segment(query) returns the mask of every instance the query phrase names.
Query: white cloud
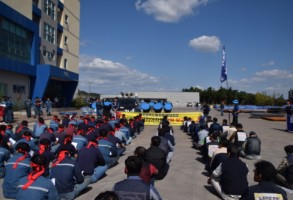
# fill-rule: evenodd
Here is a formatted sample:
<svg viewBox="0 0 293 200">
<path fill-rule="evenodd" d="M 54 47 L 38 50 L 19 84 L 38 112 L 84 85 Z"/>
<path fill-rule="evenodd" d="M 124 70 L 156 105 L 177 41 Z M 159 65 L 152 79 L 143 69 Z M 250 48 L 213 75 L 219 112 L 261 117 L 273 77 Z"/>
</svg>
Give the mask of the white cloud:
<svg viewBox="0 0 293 200">
<path fill-rule="evenodd" d="M 197 38 L 195 38 L 189 41 L 189 46 L 190 46 L 195 49 L 200 51 L 207 52 L 214 52 L 219 51 L 221 43 L 221 42 L 217 36 L 208 36 L 204 35 Z"/>
<path fill-rule="evenodd" d="M 293 73 L 288 72 L 290 71 L 275 69 L 271 69 L 273 70 L 266 70 L 258 72 L 256 72 L 256 76 L 264 77 L 268 78 L 283 79 L 293 79 Z"/>
<path fill-rule="evenodd" d="M 241 69 L 240 67 L 240 71 L 247 71 L 247 68 L 246 67 L 242 67 Z"/>
<path fill-rule="evenodd" d="M 156 86 L 161 82 L 161 77 L 156 77 L 151 75 L 126 66 L 120 63 L 107 60 L 101 58 L 82 55 L 80 58 L 79 68 L 80 72 L 80 78 L 79 89 L 86 91 L 91 90 L 91 92 L 112 94 L 116 94 L 121 92 L 142 91 L 158 91 L 163 89 Z"/>
<path fill-rule="evenodd" d="M 262 63 L 261 66 L 267 67 L 270 66 L 274 66 L 275 65 L 275 61 L 272 60 L 266 63 Z"/>
<path fill-rule="evenodd" d="M 146 1 L 141 0 L 137 0 L 135 5 L 137 9 L 138 10 L 142 10 L 149 15 L 153 15 L 154 16 L 156 20 L 164 22 L 177 22 L 183 17 L 188 15 L 192 15 L 194 13 L 193 10 L 202 5 L 204 5 L 209 1 L 207 0 L 144 0 Z"/>
</svg>

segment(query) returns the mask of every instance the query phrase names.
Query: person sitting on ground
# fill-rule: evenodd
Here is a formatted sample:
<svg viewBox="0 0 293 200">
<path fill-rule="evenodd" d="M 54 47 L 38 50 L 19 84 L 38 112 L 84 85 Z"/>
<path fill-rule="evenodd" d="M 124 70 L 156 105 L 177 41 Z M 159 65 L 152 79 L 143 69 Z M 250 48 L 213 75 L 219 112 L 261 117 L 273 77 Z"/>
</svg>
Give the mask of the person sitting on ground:
<svg viewBox="0 0 293 200">
<path fill-rule="evenodd" d="M 4 135 L 0 134 L 0 178 L 3 178 L 5 173 L 5 163 L 7 162 L 10 157 L 10 151 L 7 149 L 3 147 L 2 146 L 1 141 L 2 143 L 3 136 Z"/>
<path fill-rule="evenodd" d="M 57 115 L 54 115 L 52 118 L 52 120 L 50 120 L 49 127 L 53 129 L 54 131 L 58 131 L 57 130 L 60 124 L 60 120 Z"/>
<path fill-rule="evenodd" d="M 130 199 L 140 199 L 147 200 L 151 199 L 160 200 L 161 198 L 158 192 L 152 184 L 148 184 L 143 181 L 139 176 L 140 173 L 142 168 L 142 160 L 136 156 L 129 156 L 125 161 L 125 172 L 127 175 L 127 179 L 121 181 L 115 184 L 112 191 L 116 192 L 121 199 L 126 199 L 126 197 Z"/>
<path fill-rule="evenodd" d="M 90 181 L 90 177 L 85 176 L 84 178 L 82 174 L 79 166 L 76 162 L 76 161 L 70 158 L 70 154 L 69 150 L 65 147 L 63 147 L 59 152 L 57 158 L 53 163 L 52 165 L 50 178 L 55 180 L 55 186 L 58 192 L 61 199 L 73 199 L 76 197 L 89 185 Z"/>
<path fill-rule="evenodd" d="M 98 139 L 98 147 L 97 147 L 101 152 L 105 160 L 106 165 L 110 168 L 117 164 L 119 158 L 118 154 L 117 149 L 113 143 L 109 141 L 108 141 L 107 137 L 108 133 L 106 129 L 100 129 L 99 134 L 100 132 L 100 135 Z"/>
<path fill-rule="evenodd" d="M 113 128 L 111 128 L 108 133 L 107 138 L 108 140 L 114 144 L 114 147 L 116 147 L 117 153 L 119 157 L 123 155 L 122 154 L 126 151 L 126 148 L 122 141 L 117 137 L 115 136 L 115 132 Z"/>
<path fill-rule="evenodd" d="M 241 151 L 242 149 L 242 147 L 247 138 L 247 134 L 243 129 L 243 128 L 242 124 L 237 124 L 236 127 L 237 131 L 234 132 L 229 139 L 229 141 L 236 145 Z"/>
<path fill-rule="evenodd" d="M 163 127 L 159 129 L 158 136 L 159 136 L 161 140 L 160 145 L 159 147 L 163 150 L 164 150 L 167 155 L 166 163 L 167 162 L 168 164 L 171 160 L 173 155 L 174 148 L 175 150 L 175 146 L 174 139 L 171 143 L 171 138 L 169 138 L 166 136 L 167 132 L 170 132 L 168 128 L 169 127 L 164 126 Z"/>
<path fill-rule="evenodd" d="M 258 137 L 256 133 L 253 131 L 252 130 L 249 134 L 249 137 L 248 137 L 243 145 L 243 150 L 241 150 L 240 155 L 250 160 L 259 159 L 261 159 L 260 152 L 261 154 L 261 141 Z"/>
<path fill-rule="evenodd" d="M 195 139 L 197 138 L 198 140 L 193 142 L 193 147 L 197 149 L 200 149 L 201 150 L 204 145 L 204 140 L 208 135 L 209 132 L 206 130 L 206 126 L 205 124 L 201 124 L 199 128 L 200 128 L 200 129 L 197 134 L 199 136 L 195 137 Z"/>
<path fill-rule="evenodd" d="M 219 148 L 214 151 L 211 159 L 210 166 L 210 172 L 213 172 L 222 162 L 228 158 L 228 156 L 227 149 L 230 144 L 228 140 L 226 139 L 221 139 L 219 143 Z"/>
<path fill-rule="evenodd" d="M 17 141 L 21 139 L 22 138 L 22 134 L 26 131 L 27 131 L 31 130 L 28 128 L 28 121 L 26 120 L 22 120 L 20 124 L 21 125 L 16 126 L 15 131 L 15 140 Z"/>
<path fill-rule="evenodd" d="M 285 153 L 286 151 L 287 156 L 283 158 L 282 162 L 279 165 L 277 169 L 277 171 L 276 180 L 277 184 L 281 184 L 283 186 L 292 190 L 293 190 L 293 145 L 288 145 L 284 147 Z"/>
<path fill-rule="evenodd" d="M 14 145 L 14 147 L 13 145 L 15 151 L 17 144 L 21 142 L 25 142 L 25 143 L 29 144 L 30 148 L 33 152 L 37 152 L 39 150 L 38 147 L 32 139 L 32 133 L 29 131 L 25 131 L 23 134 L 22 139 L 18 140 Z"/>
<path fill-rule="evenodd" d="M 40 135 L 39 140 L 39 141 L 43 139 L 48 139 L 50 142 L 50 146 L 56 145 L 58 143 L 56 139 L 56 136 L 54 134 L 54 130 L 52 128 L 48 128 Z"/>
<path fill-rule="evenodd" d="M 115 192 L 111 191 L 107 191 L 99 193 L 99 195 L 95 197 L 95 199 L 93 200 L 119 200 L 119 198 L 117 194 Z"/>
<path fill-rule="evenodd" d="M 217 137 L 221 136 L 220 135 L 223 131 L 222 127 L 221 126 L 218 122 L 218 118 L 214 117 L 213 120 L 212 124 L 210 125 L 209 132 L 214 132 L 212 133 L 216 134 Z"/>
<path fill-rule="evenodd" d="M 49 164 L 54 160 L 55 156 L 50 150 L 51 150 L 51 145 L 50 141 L 46 138 L 44 138 L 40 140 L 39 145 L 39 151 L 34 154 L 36 154 L 43 155 L 46 159 L 45 169 L 44 176 L 49 176 L 50 172 L 49 171 Z"/>
<path fill-rule="evenodd" d="M 221 127 L 222 131 L 222 132 L 219 137 L 222 138 L 223 138 L 227 139 L 228 133 L 228 131 L 230 127 L 228 124 L 228 123 L 227 119 L 223 119 Z"/>
<path fill-rule="evenodd" d="M 203 160 L 205 164 L 205 168 L 208 172 L 212 172 L 210 170 L 210 165 L 211 161 L 214 151 L 215 151 L 219 148 L 219 144 L 217 140 L 217 133 L 209 133 L 209 136 L 207 136 L 205 145 L 204 145 L 202 153 L 203 153 Z"/>
<path fill-rule="evenodd" d="M 31 158 L 31 162 L 32 172 L 26 177 L 24 177 L 20 179 L 17 185 L 16 199 L 19 200 L 38 200 L 42 199 L 53 200 L 59 199 L 59 196 L 57 191 L 54 185 L 51 180 L 43 176 L 44 172 L 45 172 L 46 158 L 42 155 L 35 155 Z"/>
<path fill-rule="evenodd" d="M 3 194 L 5 198 L 9 198 L 16 199 L 17 184 L 20 179 L 27 176 L 31 170 L 30 166 L 30 162 L 29 155 L 30 147 L 28 143 L 23 142 L 19 142 L 16 146 L 14 155 L 7 162 L 5 168 L 5 174 L 3 184 L 2 183 Z"/>
<path fill-rule="evenodd" d="M 228 150 L 229 157 L 218 166 L 213 172 L 207 183 L 211 183 L 213 187 L 221 198 L 230 200 L 234 199 L 240 199 L 245 192 L 247 191 L 248 187 L 248 179 L 247 181 L 248 168 L 246 164 L 239 159 L 239 148 L 235 145 L 229 145 Z"/>
<path fill-rule="evenodd" d="M 13 144 L 10 141 L 8 135 L 7 137 L 5 133 L 6 131 L 6 125 L 0 125 L 0 133 L 2 136 L 2 140 L 0 142 L 0 146 L 1 144 L 2 148 L 6 148 L 7 150 L 11 150 Z"/>
<path fill-rule="evenodd" d="M 285 191 L 281 188 L 277 186 L 273 183 L 274 178 L 276 174 L 276 170 L 273 164 L 265 160 L 255 163 L 254 176 L 254 181 L 259 183 L 257 184 L 259 185 L 250 186 L 248 190 L 249 195 L 243 195 L 249 198 L 246 198 L 250 200 L 269 199 L 278 199 L 287 200 L 287 195 Z"/>
<path fill-rule="evenodd" d="M 76 135 L 73 136 L 73 138 L 72 143 L 75 144 L 76 144 L 76 148 L 78 151 L 82 148 L 88 145 L 88 139 L 85 137 L 84 136 L 85 133 L 83 129 L 78 128 Z"/>
<path fill-rule="evenodd" d="M 156 174 L 155 179 L 158 180 L 162 180 L 167 174 L 169 169 L 169 165 L 166 161 L 167 157 L 167 155 L 164 150 L 163 150 L 159 147 L 161 142 L 161 138 L 158 136 L 153 136 L 151 139 L 151 145 L 145 152 L 145 157 L 144 157 L 146 161 L 154 165 L 158 170 L 158 174 Z"/>
<path fill-rule="evenodd" d="M 33 130 L 32 135 L 36 142 L 38 140 L 40 136 L 47 128 L 47 123 L 46 125 L 44 119 L 45 118 L 39 117 L 37 122 L 35 122 L 33 126 Z"/>
<path fill-rule="evenodd" d="M 90 176 L 90 182 L 93 183 L 97 182 L 100 178 L 104 175 L 108 168 L 105 162 L 105 160 L 101 152 L 97 147 L 98 146 L 97 141 L 98 140 L 93 139 L 93 140 L 89 142 L 87 146 L 84 147 L 79 150 L 77 159 L 77 163 L 82 171 L 84 176 Z"/>
<path fill-rule="evenodd" d="M 72 145 L 72 141 L 73 137 L 70 135 L 66 135 L 64 139 L 64 143 L 62 144 L 60 144 L 60 145 L 56 151 L 56 154 L 59 154 L 60 150 L 63 149 L 67 149 L 69 152 L 70 157 L 75 158 L 77 158 L 77 150 L 73 144 Z"/>
<path fill-rule="evenodd" d="M 146 149 L 144 147 L 140 146 L 136 147 L 136 148 L 134 152 L 134 155 L 142 159 L 142 167 L 141 172 L 139 176 L 147 183 L 149 184 L 154 177 L 158 172 L 157 168 L 155 166 L 148 162 L 144 160 L 145 153 Z"/>
</svg>

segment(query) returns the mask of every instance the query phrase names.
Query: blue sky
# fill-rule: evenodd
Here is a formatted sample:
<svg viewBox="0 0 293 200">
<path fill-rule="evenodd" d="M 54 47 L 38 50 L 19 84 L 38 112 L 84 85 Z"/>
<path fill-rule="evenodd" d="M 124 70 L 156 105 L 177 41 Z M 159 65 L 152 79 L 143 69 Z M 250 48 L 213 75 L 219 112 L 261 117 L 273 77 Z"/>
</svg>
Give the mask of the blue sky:
<svg viewBox="0 0 293 200">
<path fill-rule="evenodd" d="M 226 60 L 228 71 L 228 85 L 233 89 L 249 92 L 265 92 L 269 94 L 283 94 L 287 99 L 289 89 L 293 87 L 293 0 L 287 0 L 87 0 L 81 2 L 80 31 L 80 80 L 79 89 L 104 94 L 118 94 L 122 92 L 153 91 L 177 91 L 194 86 L 204 89 L 211 87 L 217 89 L 221 86 L 226 88 L 226 82 L 220 83 L 220 75 L 222 59 L 222 46 L 225 45 L 226 51 Z"/>
</svg>

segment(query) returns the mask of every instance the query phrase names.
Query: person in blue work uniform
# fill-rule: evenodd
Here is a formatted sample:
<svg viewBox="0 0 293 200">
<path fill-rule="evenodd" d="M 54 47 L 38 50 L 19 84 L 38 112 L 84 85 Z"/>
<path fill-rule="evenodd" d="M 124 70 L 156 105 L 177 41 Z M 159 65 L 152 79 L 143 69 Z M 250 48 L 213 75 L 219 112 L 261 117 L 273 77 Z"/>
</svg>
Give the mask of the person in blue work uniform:
<svg viewBox="0 0 293 200">
<path fill-rule="evenodd" d="M 108 167 L 105 162 L 105 160 L 102 154 L 98 148 L 97 147 L 98 145 L 96 140 L 95 139 L 91 141 L 90 141 L 86 147 L 84 147 L 78 152 L 77 163 L 79 165 L 85 176 L 90 176 L 91 183 L 95 183 L 96 182 L 104 175 L 108 168 Z"/>
<path fill-rule="evenodd" d="M 42 199 L 51 200 L 55 200 L 59 199 L 59 196 L 57 191 L 52 181 L 49 179 L 43 176 L 43 175 L 45 171 L 46 159 L 44 156 L 40 155 L 34 155 L 31 159 L 31 163 L 32 171 L 29 175 L 20 179 L 17 185 L 17 187 L 16 200 L 44 200 Z"/>
<path fill-rule="evenodd" d="M 17 143 L 24 142 L 26 143 L 29 144 L 31 150 L 35 152 L 39 151 L 38 150 L 38 147 L 34 142 L 32 139 L 32 135 L 30 131 L 25 131 L 23 134 L 22 139 L 18 140 L 14 145 L 14 149 L 16 149 L 15 147 L 19 144 Z"/>
<path fill-rule="evenodd" d="M 23 120 L 17 127 L 16 125 L 15 132 L 15 140 L 17 141 L 21 139 L 22 139 L 23 132 L 27 131 L 31 131 L 30 130 L 28 127 L 28 122 L 27 120 Z"/>
<path fill-rule="evenodd" d="M 0 134 L 0 178 L 3 178 L 5 173 L 4 172 L 4 168 L 5 170 L 4 165 L 6 161 L 7 163 L 7 161 L 10 157 L 10 151 L 6 148 L 2 147 L 1 141 L 2 143 L 3 136 L 4 135 Z"/>
<path fill-rule="evenodd" d="M 239 106 L 239 102 L 236 98 L 233 102 L 234 106 L 232 111 L 233 121 L 232 119 L 232 124 L 235 126 L 237 126 L 238 122 L 238 118 L 240 111 Z"/>
<path fill-rule="evenodd" d="M 42 117 L 39 117 L 37 122 L 35 122 L 33 126 L 33 130 L 32 135 L 35 140 L 38 140 L 41 134 L 46 130 L 48 126 L 47 125 Z"/>
<path fill-rule="evenodd" d="M 79 166 L 76 162 L 76 161 L 70 158 L 70 153 L 68 149 L 64 148 L 62 148 L 59 152 L 57 159 L 54 161 L 52 165 L 50 178 L 55 180 L 55 186 L 58 192 L 61 199 L 67 200 L 71 200 L 78 196 L 88 185 L 90 182 L 90 178 L 88 177 L 83 177 L 81 170 Z"/>
<path fill-rule="evenodd" d="M 103 115 L 103 105 L 99 97 L 98 99 L 97 97 L 96 102 L 96 112 L 97 118 L 100 117 L 104 116 Z"/>
<path fill-rule="evenodd" d="M 107 166 L 110 168 L 117 164 L 118 158 L 118 154 L 114 145 L 112 142 L 108 141 L 107 137 L 108 133 L 106 129 L 100 129 L 99 134 L 100 132 L 100 135 L 98 139 L 98 148 L 101 152 L 105 160 Z"/>
<path fill-rule="evenodd" d="M 3 191 L 3 194 L 5 198 L 9 198 L 16 199 L 17 184 L 20 179 L 27 176 L 31 170 L 30 165 L 30 160 L 28 157 L 30 149 L 29 145 L 25 142 L 21 142 L 17 144 L 15 153 L 14 154 L 7 162 L 5 166 L 5 174 L 3 183 L 2 187 Z"/>
<path fill-rule="evenodd" d="M 78 151 L 85 146 L 87 146 L 88 142 L 88 139 L 84 137 L 84 133 L 85 134 L 83 129 L 78 129 L 76 135 L 73 136 L 73 138 L 72 143 L 75 144 L 76 144 L 76 148 Z"/>
<path fill-rule="evenodd" d="M 53 104 L 51 100 L 49 99 L 51 98 L 47 98 L 47 101 L 46 99 L 45 104 L 46 108 L 47 116 L 50 116 L 51 115 L 51 111 L 52 105 Z"/>
<path fill-rule="evenodd" d="M 140 173 L 142 168 L 142 159 L 136 156 L 130 156 L 125 160 L 125 164 L 126 168 L 125 171 L 127 175 L 127 179 L 123 180 L 119 182 L 114 185 L 113 190 L 121 199 L 126 199 L 126 197 L 130 199 L 139 199 L 150 200 L 148 199 L 155 200 L 160 200 L 161 198 L 158 192 L 152 184 L 148 184 L 143 181 L 139 176 Z"/>
</svg>

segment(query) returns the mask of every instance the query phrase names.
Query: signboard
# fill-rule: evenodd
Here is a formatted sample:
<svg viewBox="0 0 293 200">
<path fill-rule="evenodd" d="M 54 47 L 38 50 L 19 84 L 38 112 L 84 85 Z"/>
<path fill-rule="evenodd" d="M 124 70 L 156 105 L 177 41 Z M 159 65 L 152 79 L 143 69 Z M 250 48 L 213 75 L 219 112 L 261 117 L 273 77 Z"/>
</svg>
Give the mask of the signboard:
<svg viewBox="0 0 293 200">
<path fill-rule="evenodd" d="M 184 121 L 184 117 L 190 117 L 193 121 L 198 122 L 200 117 L 201 115 L 202 117 L 202 112 L 183 112 L 181 113 L 141 113 L 145 121 L 145 125 L 159 125 L 163 117 L 163 116 L 167 115 L 170 122 L 170 125 L 182 125 L 183 121 Z M 127 119 L 132 118 L 133 118 L 139 114 L 141 114 L 138 112 L 120 112 L 121 116 L 124 113 Z"/>
</svg>

